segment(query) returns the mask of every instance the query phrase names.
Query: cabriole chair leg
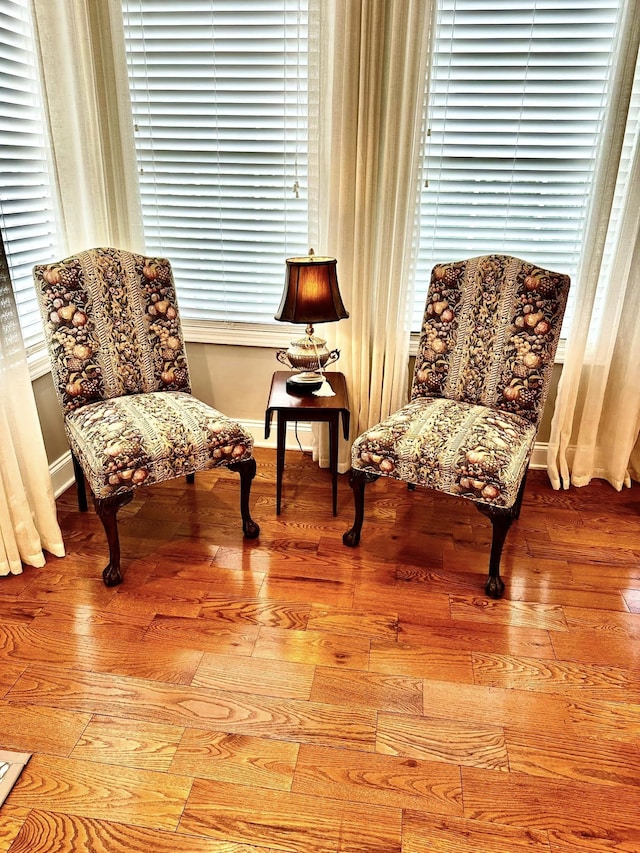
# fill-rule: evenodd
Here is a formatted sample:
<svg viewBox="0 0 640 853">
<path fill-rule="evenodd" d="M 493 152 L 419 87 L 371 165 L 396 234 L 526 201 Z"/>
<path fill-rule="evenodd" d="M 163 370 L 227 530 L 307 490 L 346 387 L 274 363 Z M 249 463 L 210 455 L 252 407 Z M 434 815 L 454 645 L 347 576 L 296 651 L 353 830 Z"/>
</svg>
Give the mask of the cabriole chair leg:
<svg viewBox="0 0 640 853">
<path fill-rule="evenodd" d="M 109 550 L 109 562 L 103 571 L 103 581 L 107 587 L 115 586 L 121 583 L 123 579 L 120 568 L 120 551 L 119 536 L 116 517 L 119 509 L 130 502 L 133 497 L 133 492 L 129 491 L 102 499 L 94 497 L 95 510 L 103 525 L 107 539 Z"/>
<path fill-rule="evenodd" d="M 357 469 L 351 468 L 349 474 L 349 484 L 352 489 L 354 497 L 355 511 L 354 523 L 351 529 L 345 532 L 343 536 L 343 544 L 353 548 L 358 545 L 360 540 L 361 531 L 364 519 L 364 490 L 367 483 L 372 482 L 378 479 L 378 475 Z"/>
<path fill-rule="evenodd" d="M 259 525 L 253 521 L 250 514 L 249 503 L 252 479 L 254 479 L 257 468 L 255 458 L 253 458 L 229 465 L 229 469 L 238 473 L 240 477 L 240 505 L 244 538 L 253 539 L 258 537 L 260 530 Z"/>
<path fill-rule="evenodd" d="M 485 587 L 485 592 L 489 598 L 500 599 L 504 592 L 504 583 L 500 576 L 500 564 L 503 547 L 509 529 L 516 516 L 514 508 L 504 509 L 478 503 L 476 505 L 478 510 L 489 518 L 492 524 L 492 540 L 489 569 L 489 573 Z"/>
</svg>

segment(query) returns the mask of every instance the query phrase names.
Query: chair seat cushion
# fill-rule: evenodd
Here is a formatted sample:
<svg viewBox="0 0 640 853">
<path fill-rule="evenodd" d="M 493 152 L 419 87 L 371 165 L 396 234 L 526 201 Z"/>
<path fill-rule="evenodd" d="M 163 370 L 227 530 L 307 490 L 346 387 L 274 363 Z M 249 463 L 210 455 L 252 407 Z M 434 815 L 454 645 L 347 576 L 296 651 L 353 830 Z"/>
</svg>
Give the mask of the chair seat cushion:
<svg viewBox="0 0 640 853">
<path fill-rule="evenodd" d="M 104 498 L 145 485 L 173 478 L 202 469 L 228 465 L 252 457 L 253 438 L 243 427 L 188 393 L 167 391 L 130 395 L 92 403 L 68 414 L 64 420 L 71 448 L 81 464 L 93 493 L 97 498 Z"/>
<path fill-rule="evenodd" d="M 387 476 L 479 502 L 507 508 L 513 505 L 535 441 L 536 427 L 518 415 L 481 406 L 442 398 L 423 397 L 413 400 L 386 420 L 364 432 L 355 442 L 352 449 L 352 468 Z"/>
</svg>

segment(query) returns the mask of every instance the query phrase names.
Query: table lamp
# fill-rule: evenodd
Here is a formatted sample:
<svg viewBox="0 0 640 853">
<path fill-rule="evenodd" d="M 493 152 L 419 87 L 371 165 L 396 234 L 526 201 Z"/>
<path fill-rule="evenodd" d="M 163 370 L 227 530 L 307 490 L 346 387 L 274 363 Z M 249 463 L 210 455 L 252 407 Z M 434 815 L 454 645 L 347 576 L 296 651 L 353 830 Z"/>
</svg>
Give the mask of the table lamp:
<svg viewBox="0 0 640 853">
<path fill-rule="evenodd" d="M 338 348 L 328 352 L 325 340 L 314 335 L 313 323 L 334 322 L 349 316 L 344 306 L 339 292 L 336 268 L 337 262 L 335 258 L 316 256 L 311 248 L 307 256 L 286 259 L 285 287 L 280 306 L 275 316 L 275 320 L 306 324 L 305 336 L 292 342 L 287 350 L 281 350 L 276 353 L 276 358 L 295 372 L 287 381 L 287 393 L 302 395 L 318 391 L 322 385 L 324 367 L 338 360 L 340 353 Z"/>
</svg>

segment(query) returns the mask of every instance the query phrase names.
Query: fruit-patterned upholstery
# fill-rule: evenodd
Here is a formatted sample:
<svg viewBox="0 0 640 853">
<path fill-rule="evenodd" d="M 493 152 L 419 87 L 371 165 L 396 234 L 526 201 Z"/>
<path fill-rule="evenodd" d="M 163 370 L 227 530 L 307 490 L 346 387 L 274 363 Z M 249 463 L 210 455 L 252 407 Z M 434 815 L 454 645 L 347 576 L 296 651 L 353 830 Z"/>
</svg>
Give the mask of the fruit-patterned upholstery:
<svg viewBox="0 0 640 853">
<path fill-rule="evenodd" d="M 353 528 L 344 534 L 345 545 L 357 546 L 364 517 L 364 483 L 381 475 L 472 500 L 491 519 L 494 531 L 487 594 L 498 598 L 504 589 L 499 574 L 500 553 L 509 526 L 519 513 L 524 480 L 545 403 L 570 283 L 568 276 L 548 271 L 511 256 L 491 255 L 434 266 L 427 299 L 409 403 L 359 436 L 352 446 L 350 481 L 356 502 L 356 518 Z"/>
<path fill-rule="evenodd" d="M 364 432 L 353 445 L 351 466 L 500 507 L 512 507 L 532 451 L 547 392 L 570 280 L 513 257 L 493 255 L 437 266 L 433 269 L 416 361 L 410 403 L 383 422 Z"/>
<path fill-rule="evenodd" d="M 193 396 L 170 263 L 166 259 L 146 257 L 112 248 L 100 248 L 82 252 L 59 262 L 35 266 L 34 281 L 43 318 L 54 383 L 64 415 L 65 427 L 75 464 L 81 507 L 86 501 L 78 464 L 88 481 L 100 512 L 114 512 L 136 488 L 209 468 L 227 466 L 241 473 L 244 535 L 255 536 L 259 530 L 248 514 L 249 483 L 255 473 L 252 436 L 241 425 Z M 119 583 L 117 570 L 110 581 Z"/>
</svg>

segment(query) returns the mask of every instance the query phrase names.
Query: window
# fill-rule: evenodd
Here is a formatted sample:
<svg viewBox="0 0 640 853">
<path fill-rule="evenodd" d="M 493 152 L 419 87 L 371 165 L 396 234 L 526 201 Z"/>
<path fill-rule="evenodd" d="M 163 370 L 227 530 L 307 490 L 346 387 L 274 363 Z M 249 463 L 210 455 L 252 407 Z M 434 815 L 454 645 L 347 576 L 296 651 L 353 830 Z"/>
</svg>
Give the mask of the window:
<svg viewBox="0 0 640 853">
<path fill-rule="evenodd" d="M 431 268 L 435 263 L 494 252 L 513 254 L 575 277 L 580 256 L 601 126 L 605 112 L 620 0 L 513 0 L 509 4 L 477 0 L 440 0 L 434 49 L 429 116 L 430 133 L 425 160 L 427 187 L 423 189 L 420 210 L 420 254 L 412 327 L 419 330 Z M 570 300 L 564 327 L 566 333 L 573 308 Z"/>
<path fill-rule="evenodd" d="M 48 168 L 47 145 L 36 63 L 28 0 L 2 0 L 0 7 L 0 100 L 1 104 L 0 133 L 0 223 L 18 309 L 24 341 L 27 348 L 32 348 L 43 341 L 43 329 L 32 280 L 32 268 L 34 264 L 59 257 L 56 223 Z"/>
<path fill-rule="evenodd" d="M 302 0 L 190 0 L 189 4 L 168 0 L 122 0 L 131 96 L 133 105 L 146 249 L 169 257 L 174 268 L 183 318 L 230 322 L 272 322 L 282 294 L 286 256 L 307 253 L 306 154 L 306 7 Z"/>
</svg>

